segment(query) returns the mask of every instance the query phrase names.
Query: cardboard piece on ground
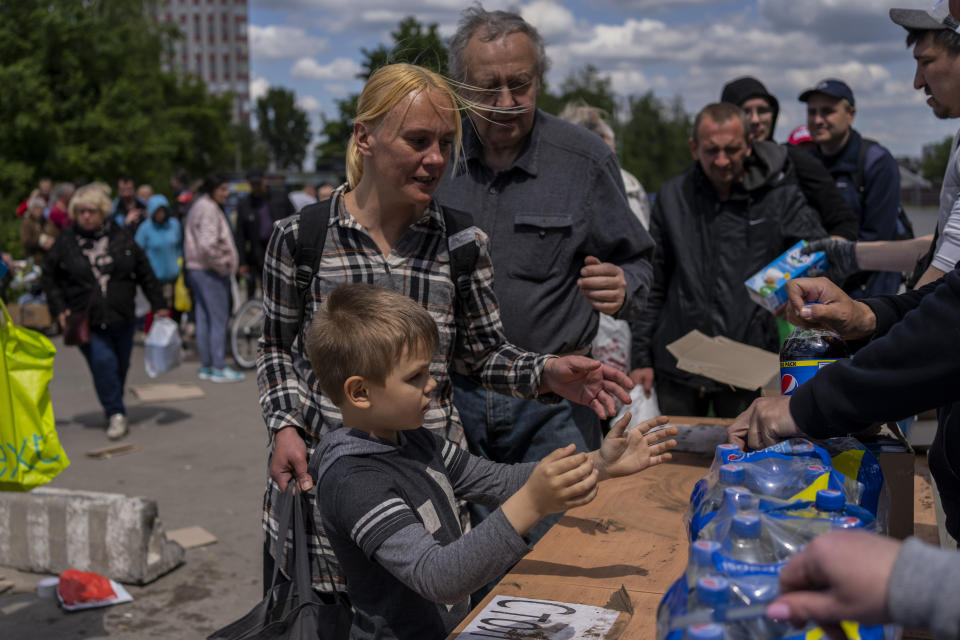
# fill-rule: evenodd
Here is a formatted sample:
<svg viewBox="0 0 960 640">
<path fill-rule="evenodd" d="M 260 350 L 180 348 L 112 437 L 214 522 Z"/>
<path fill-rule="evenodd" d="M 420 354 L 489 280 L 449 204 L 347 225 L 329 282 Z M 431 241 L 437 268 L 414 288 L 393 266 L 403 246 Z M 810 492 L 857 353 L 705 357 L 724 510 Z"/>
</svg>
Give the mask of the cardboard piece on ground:
<svg viewBox="0 0 960 640">
<path fill-rule="evenodd" d="M 668 351 L 677 358 L 679 369 L 744 389 L 755 390 L 765 386 L 779 372 L 779 358 L 778 354 L 731 340 L 722 336 L 708 337 L 697 330 L 694 330 L 667 346 Z"/>
<path fill-rule="evenodd" d="M 172 540 L 178 543 L 185 549 L 203 546 L 215 543 L 219 540 L 211 533 L 199 526 L 193 526 L 165 532 L 168 540 Z"/>
<path fill-rule="evenodd" d="M 134 385 L 129 388 L 140 401 L 154 402 L 200 398 L 205 396 L 204 391 L 196 385 L 191 383 L 160 383 L 156 384 Z"/>
<path fill-rule="evenodd" d="M 128 454 L 137 450 L 137 447 L 131 443 L 123 443 L 121 444 L 116 444 L 101 448 L 88 451 L 85 453 L 89 457 L 100 459 L 107 459 L 116 456 Z"/>
<path fill-rule="evenodd" d="M 20 324 L 26 328 L 37 329 L 46 329 L 50 327 L 52 323 L 52 318 L 50 314 L 48 306 L 44 304 L 31 303 L 23 305 L 20 309 Z"/>
</svg>

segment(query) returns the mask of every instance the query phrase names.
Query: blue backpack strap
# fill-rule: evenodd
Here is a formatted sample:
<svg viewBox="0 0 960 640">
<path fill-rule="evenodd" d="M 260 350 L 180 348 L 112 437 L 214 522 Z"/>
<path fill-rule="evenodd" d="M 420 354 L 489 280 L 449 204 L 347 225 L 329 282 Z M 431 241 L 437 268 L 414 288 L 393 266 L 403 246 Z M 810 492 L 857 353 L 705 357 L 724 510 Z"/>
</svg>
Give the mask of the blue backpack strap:
<svg viewBox="0 0 960 640">
<path fill-rule="evenodd" d="M 469 299 L 470 291 L 470 279 L 479 256 L 479 245 L 476 238 L 473 219 L 469 213 L 447 207 L 442 207 L 443 216 L 447 235 L 448 252 L 450 257 L 451 277 L 454 283 L 458 300 L 464 307 Z"/>
</svg>

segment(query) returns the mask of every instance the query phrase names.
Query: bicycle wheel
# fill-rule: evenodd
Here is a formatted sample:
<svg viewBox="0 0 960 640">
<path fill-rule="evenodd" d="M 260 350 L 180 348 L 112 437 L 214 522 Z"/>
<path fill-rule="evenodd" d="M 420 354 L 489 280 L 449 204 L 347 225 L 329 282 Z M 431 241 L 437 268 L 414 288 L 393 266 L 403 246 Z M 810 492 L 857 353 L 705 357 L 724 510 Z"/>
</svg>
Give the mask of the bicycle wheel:
<svg viewBox="0 0 960 640">
<path fill-rule="evenodd" d="M 262 332 L 263 318 L 262 301 L 257 298 L 246 301 L 232 317 L 229 332 L 229 345 L 232 356 L 239 367 L 246 369 L 252 369 L 256 364 L 258 342 Z"/>
</svg>

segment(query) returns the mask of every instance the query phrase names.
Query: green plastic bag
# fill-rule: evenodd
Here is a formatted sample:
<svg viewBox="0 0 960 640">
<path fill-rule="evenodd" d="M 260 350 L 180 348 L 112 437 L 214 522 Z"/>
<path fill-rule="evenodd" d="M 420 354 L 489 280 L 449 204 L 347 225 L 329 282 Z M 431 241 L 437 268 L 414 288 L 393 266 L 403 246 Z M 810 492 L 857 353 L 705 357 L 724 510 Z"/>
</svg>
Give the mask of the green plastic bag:
<svg viewBox="0 0 960 640">
<path fill-rule="evenodd" d="M 55 348 L 48 338 L 37 332 L 14 326 L 5 306 L 0 299 L 0 491 L 25 491 L 48 482 L 70 464 L 57 436 L 53 411 L 48 385 L 52 379 Z"/>
</svg>

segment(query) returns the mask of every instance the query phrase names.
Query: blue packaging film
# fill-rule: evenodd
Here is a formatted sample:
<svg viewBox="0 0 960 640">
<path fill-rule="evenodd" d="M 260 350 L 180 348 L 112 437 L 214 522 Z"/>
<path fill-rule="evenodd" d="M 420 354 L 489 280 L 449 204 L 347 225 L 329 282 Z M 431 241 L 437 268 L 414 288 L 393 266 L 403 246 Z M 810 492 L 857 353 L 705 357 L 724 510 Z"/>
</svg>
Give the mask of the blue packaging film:
<svg viewBox="0 0 960 640">
<path fill-rule="evenodd" d="M 751 614 L 748 606 L 757 612 L 779 595 L 778 574 L 792 556 L 817 535 L 836 529 L 860 528 L 885 532 L 887 513 L 881 498 L 886 492 L 877 459 L 859 442 L 851 438 L 836 438 L 814 443 L 798 437 L 759 451 L 744 452 L 730 445 L 720 445 L 709 471 L 695 486 L 685 519 L 691 544 L 686 572 L 666 591 L 657 612 L 657 640 L 760 640 L 764 639 L 819 640 L 824 632 L 812 625 L 800 630 Z M 883 640 L 896 634 L 895 626 L 862 626 L 850 621 L 842 624 L 848 638 Z M 684 628 L 691 620 L 708 621 Z"/>
</svg>

